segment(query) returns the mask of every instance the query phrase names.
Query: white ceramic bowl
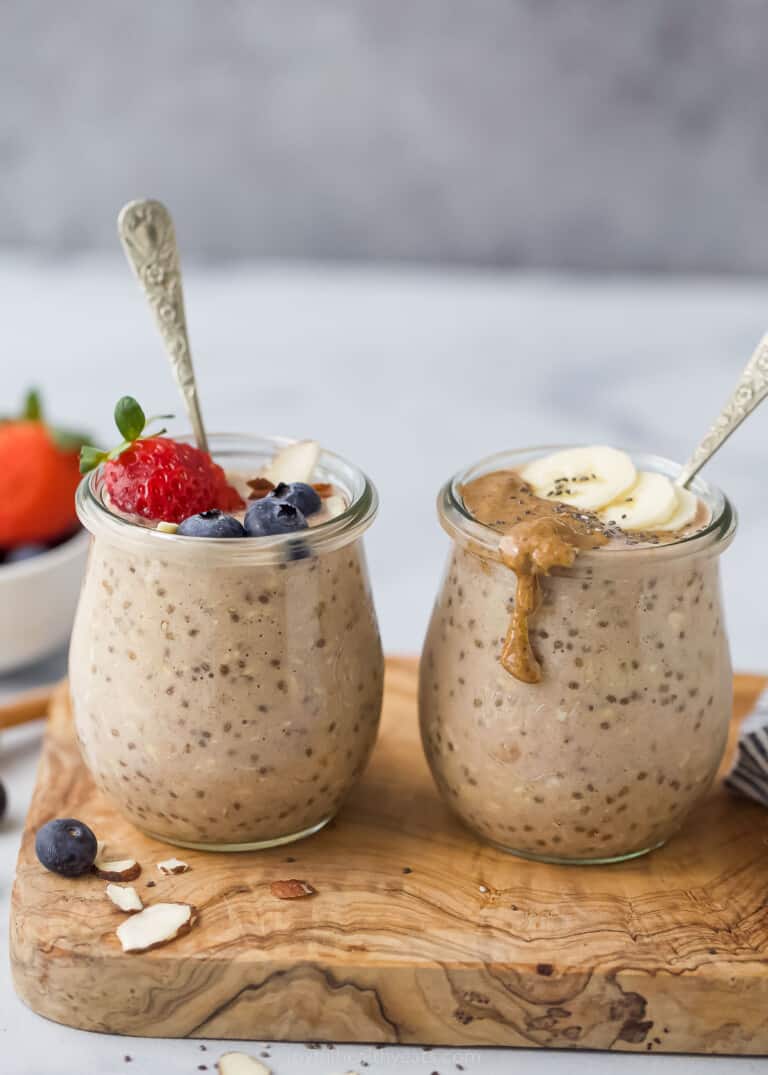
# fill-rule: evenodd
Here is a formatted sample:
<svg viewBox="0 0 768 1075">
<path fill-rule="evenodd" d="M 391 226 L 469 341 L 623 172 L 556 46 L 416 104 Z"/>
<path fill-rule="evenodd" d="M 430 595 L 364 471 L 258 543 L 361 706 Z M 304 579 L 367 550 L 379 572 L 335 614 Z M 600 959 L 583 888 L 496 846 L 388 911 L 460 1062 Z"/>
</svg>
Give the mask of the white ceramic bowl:
<svg viewBox="0 0 768 1075">
<path fill-rule="evenodd" d="M 80 531 L 64 543 L 35 557 L 17 563 L 0 564 L 0 675 L 41 659 L 66 644 L 70 636 L 88 551 L 89 535 L 84 531 Z"/>
</svg>

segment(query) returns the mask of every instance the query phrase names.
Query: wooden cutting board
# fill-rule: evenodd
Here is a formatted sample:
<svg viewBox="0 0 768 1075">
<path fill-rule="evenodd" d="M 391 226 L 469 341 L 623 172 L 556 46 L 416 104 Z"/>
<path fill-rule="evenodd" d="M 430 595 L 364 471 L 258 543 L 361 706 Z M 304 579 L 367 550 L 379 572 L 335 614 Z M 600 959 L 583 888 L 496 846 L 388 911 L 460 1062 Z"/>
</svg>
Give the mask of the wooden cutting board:
<svg viewBox="0 0 768 1075">
<path fill-rule="evenodd" d="M 16 991 L 31 1008 L 53 1020 L 91 1030 L 152 1036 L 614 1049 L 633 1052 L 768 1053 L 768 811 L 716 788 L 685 829 L 662 850 L 626 864 L 603 867 L 555 867 L 519 860 L 478 841 L 450 816 L 435 792 L 418 743 L 415 660 L 389 660 L 382 737 L 363 781 L 334 823 L 309 841 L 265 852 L 227 855 L 180 851 L 191 872 L 161 879 L 155 864 L 173 853 L 124 822 L 95 789 L 78 757 L 65 690 L 54 705 L 19 860 L 12 905 L 11 954 Z M 104 897 L 104 883 L 92 876 L 69 882 L 44 871 L 34 859 L 34 829 L 56 815 L 79 817 L 113 846 L 144 864 L 137 886 L 146 902 L 175 898 L 199 907 L 200 923 L 188 935 L 147 954 L 122 955 L 114 930 L 123 917 Z M 295 877 L 310 881 L 318 891 L 314 898 L 282 902 L 270 894 L 270 881 Z M 745 714 L 765 681 L 741 676 L 736 681 L 736 719 Z"/>
</svg>

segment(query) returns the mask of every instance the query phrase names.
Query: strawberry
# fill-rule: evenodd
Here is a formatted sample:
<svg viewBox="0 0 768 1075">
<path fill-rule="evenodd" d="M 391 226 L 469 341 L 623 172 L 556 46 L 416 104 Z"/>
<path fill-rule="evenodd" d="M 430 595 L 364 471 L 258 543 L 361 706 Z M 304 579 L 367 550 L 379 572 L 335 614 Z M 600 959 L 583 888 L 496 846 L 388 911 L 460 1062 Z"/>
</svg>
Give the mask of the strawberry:
<svg viewBox="0 0 768 1075">
<path fill-rule="evenodd" d="M 228 512 L 243 507 L 243 502 L 235 490 L 228 484 L 222 468 L 215 464 L 208 454 L 193 446 L 163 437 L 151 437 L 138 440 L 115 459 L 104 463 L 104 485 L 112 504 L 121 511 L 154 520 L 179 523 L 190 516 L 215 508 Z"/>
<path fill-rule="evenodd" d="M 214 462 L 209 454 L 191 445 L 162 436 L 162 432 L 151 436 L 143 435 L 148 422 L 139 404 L 130 397 L 124 397 L 118 402 L 115 412 L 116 425 L 126 440 L 111 453 L 85 446 L 81 451 L 81 471 L 86 472 L 103 463 L 104 487 L 112 505 L 123 512 L 152 520 L 179 523 L 190 516 L 215 508 L 228 512 L 244 507 L 244 502 L 237 492 L 227 481 L 224 471 Z"/>
<path fill-rule="evenodd" d="M 64 536 L 78 525 L 74 504 L 74 493 L 79 481 L 78 450 L 83 438 L 54 430 L 44 422 L 38 394 L 32 390 L 27 397 L 25 410 L 21 418 L 0 421 L 0 548 L 8 550 L 27 544 L 46 544 Z"/>
</svg>

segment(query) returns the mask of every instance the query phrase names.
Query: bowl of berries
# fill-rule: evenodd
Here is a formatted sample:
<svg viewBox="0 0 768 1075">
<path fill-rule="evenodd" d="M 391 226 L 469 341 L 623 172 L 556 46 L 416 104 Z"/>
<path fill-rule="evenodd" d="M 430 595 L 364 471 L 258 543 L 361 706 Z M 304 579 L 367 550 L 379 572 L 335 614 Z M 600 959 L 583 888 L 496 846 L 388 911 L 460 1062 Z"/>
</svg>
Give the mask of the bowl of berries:
<svg viewBox="0 0 768 1075">
<path fill-rule="evenodd" d="M 88 535 L 79 527 L 73 497 L 80 477 L 78 455 L 84 436 L 54 428 L 44 418 L 38 393 L 29 391 L 21 415 L 0 419 L 0 675 L 41 659 L 65 645 L 70 635 L 88 548 Z"/>
</svg>

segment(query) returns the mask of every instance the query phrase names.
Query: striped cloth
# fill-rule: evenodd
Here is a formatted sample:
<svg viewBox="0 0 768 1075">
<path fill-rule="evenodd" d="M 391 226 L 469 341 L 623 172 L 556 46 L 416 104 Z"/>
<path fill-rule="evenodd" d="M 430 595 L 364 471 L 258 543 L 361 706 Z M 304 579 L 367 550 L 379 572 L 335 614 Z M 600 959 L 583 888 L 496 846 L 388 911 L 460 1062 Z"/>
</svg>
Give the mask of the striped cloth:
<svg viewBox="0 0 768 1075">
<path fill-rule="evenodd" d="M 750 798 L 768 807 L 768 689 L 765 689 L 759 698 L 753 711 L 743 722 L 740 729 L 737 754 L 733 767 L 725 780 L 726 786 L 732 791 Z"/>
</svg>

